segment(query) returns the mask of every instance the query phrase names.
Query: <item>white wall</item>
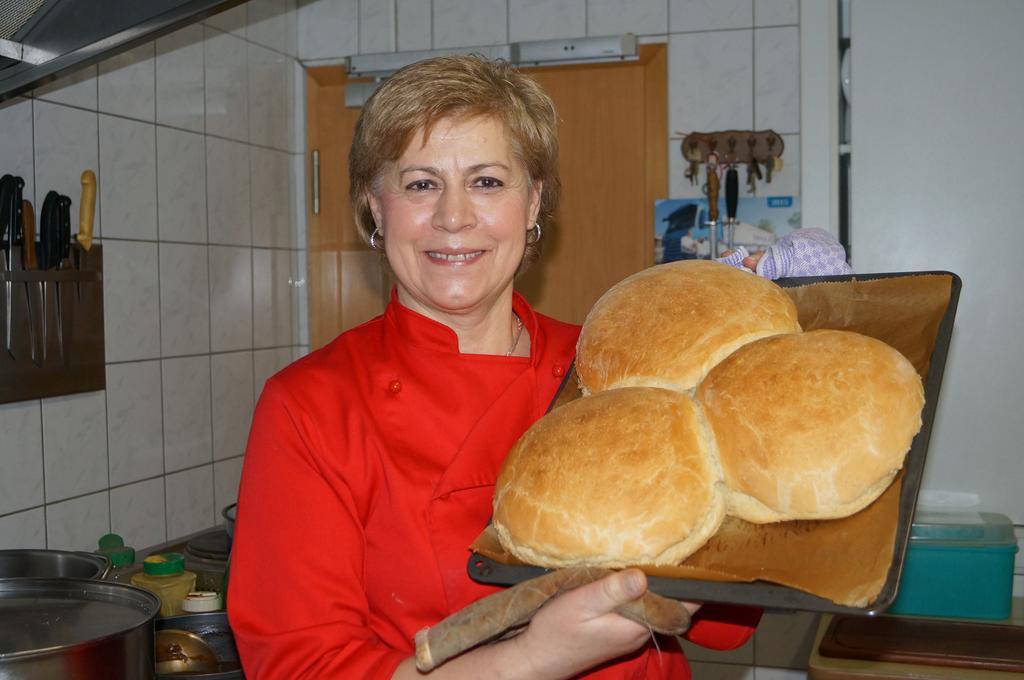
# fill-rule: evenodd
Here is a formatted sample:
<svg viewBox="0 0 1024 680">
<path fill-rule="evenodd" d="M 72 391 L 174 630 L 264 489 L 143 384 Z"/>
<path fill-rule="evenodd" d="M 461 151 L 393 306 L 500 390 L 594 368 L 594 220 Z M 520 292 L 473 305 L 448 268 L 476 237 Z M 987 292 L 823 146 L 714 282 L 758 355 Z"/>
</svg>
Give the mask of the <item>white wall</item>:
<svg viewBox="0 0 1024 680">
<path fill-rule="evenodd" d="M 955 0 L 851 0 L 852 97 L 851 240 L 854 267 L 859 271 L 949 270 L 963 278 L 963 289 L 924 478 L 924 489 L 973 495 L 981 508 L 1010 515 L 1019 524 L 1024 524 L 1024 417 L 1024 364 L 1021 360 L 1021 343 L 1024 338 L 1024 305 L 1021 301 L 1024 230 L 1021 226 L 1018 159 L 1024 158 L 1024 137 L 1020 129 L 1024 107 L 1024 45 L 1019 36 L 1024 23 L 1024 4 L 1016 0 L 959 1 Z"/>
<path fill-rule="evenodd" d="M 304 351 L 304 302 L 290 282 L 305 267 L 301 172 L 304 146 L 301 120 L 291 113 L 296 80 L 294 0 L 258 0 L 149 43 L 18 99 L 0 104 L 0 172 L 20 174 L 26 181 L 25 196 L 37 206 L 50 188 L 71 196 L 76 225 L 81 171 L 92 167 L 99 178 L 96 231 L 104 251 L 106 390 L 0 406 L 0 548 L 94 549 L 96 538 L 113 529 L 138 549 L 220 524 L 219 510 L 234 500 L 255 396 L 268 375 Z"/>
<path fill-rule="evenodd" d="M 800 43 L 800 77 L 801 153 L 801 206 L 804 226 L 818 226 L 839 236 L 839 100 L 838 9 L 835 3 L 818 0 L 801 0 Z"/>
</svg>

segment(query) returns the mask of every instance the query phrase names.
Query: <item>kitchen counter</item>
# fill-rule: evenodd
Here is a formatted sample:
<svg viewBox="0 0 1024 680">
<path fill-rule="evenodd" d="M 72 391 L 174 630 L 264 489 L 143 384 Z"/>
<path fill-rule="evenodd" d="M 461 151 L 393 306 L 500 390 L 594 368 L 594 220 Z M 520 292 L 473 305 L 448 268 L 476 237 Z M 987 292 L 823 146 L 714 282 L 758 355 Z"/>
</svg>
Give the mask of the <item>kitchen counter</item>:
<svg viewBox="0 0 1024 680">
<path fill-rule="evenodd" d="M 819 651 L 833 618 L 831 615 L 822 615 L 809 661 L 808 680 L 905 680 L 911 678 L 918 680 L 1021 680 L 1024 674 L 1017 672 L 975 669 L 962 667 L 947 667 L 923 664 L 900 663 L 822 656 Z M 988 624 L 1018 627 L 1024 632 L 1024 598 L 1014 598 L 1010 618 L 1003 620 L 960 619 L 943 619 L 923 617 L 902 617 L 898 618 L 943 622 L 951 624 L 960 623 Z"/>
</svg>

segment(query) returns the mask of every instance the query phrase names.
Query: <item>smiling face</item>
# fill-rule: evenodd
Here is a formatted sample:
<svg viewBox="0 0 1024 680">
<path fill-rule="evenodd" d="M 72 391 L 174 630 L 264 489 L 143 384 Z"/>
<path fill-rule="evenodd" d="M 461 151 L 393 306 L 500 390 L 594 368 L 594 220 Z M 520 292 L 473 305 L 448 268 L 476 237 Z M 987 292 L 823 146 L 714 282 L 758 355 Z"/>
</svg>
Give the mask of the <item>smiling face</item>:
<svg viewBox="0 0 1024 680">
<path fill-rule="evenodd" d="M 369 198 L 374 220 L 384 238 L 386 256 L 397 279 L 398 298 L 403 305 L 441 322 L 465 315 L 486 316 L 501 301 L 511 301 L 513 279 L 524 253 L 527 230 L 533 225 L 539 209 L 540 184 L 531 184 L 521 161 L 515 157 L 503 124 L 487 116 L 467 119 L 445 118 L 436 123 L 425 141 L 422 132 L 416 135 L 398 160 L 387 165 Z"/>
</svg>

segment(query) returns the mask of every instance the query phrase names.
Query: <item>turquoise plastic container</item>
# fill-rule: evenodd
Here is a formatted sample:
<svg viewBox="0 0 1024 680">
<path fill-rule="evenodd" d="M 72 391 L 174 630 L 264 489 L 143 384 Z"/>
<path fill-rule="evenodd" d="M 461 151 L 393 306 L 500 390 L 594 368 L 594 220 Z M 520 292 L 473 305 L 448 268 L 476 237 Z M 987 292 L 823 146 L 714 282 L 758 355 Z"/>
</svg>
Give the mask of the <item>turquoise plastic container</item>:
<svg viewBox="0 0 1024 680">
<path fill-rule="evenodd" d="M 1010 616 L 1014 559 L 1018 549 L 1014 528 L 1008 516 L 992 513 L 956 513 L 919 510 L 915 515 L 897 596 L 887 613 L 928 616 L 987 619 L 1006 619 Z"/>
</svg>

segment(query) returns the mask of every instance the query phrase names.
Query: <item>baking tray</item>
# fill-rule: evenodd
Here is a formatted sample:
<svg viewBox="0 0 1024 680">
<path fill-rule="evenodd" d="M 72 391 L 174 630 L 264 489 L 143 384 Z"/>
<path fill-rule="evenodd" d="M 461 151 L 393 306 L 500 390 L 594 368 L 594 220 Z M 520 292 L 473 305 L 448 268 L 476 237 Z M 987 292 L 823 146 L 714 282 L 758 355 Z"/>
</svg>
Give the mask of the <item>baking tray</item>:
<svg viewBox="0 0 1024 680">
<path fill-rule="evenodd" d="M 874 620 L 855 616 L 835 616 L 830 622 L 820 642 L 818 653 L 821 657 L 866 661 L 875 664 L 917 664 L 920 675 L 908 672 L 906 677 L 923 677 L 926 672 L 920 666 L 962 669 L 963 677 L 990 677 L 982 671 L 999 671 L 998 677 L 1004 677 L 1003 672 L 1024 673 L 1024 627 L 995 622 L 984 623 L 980 622 L 893 616 L 882 617 Z M 884 668 L 876 666 L 873 670 L 882 675 Z M 952 675 L 934 676 L 928 673 L 926 677 L 953 677 Z"/>
<path fill-rule="evenodd" d="M 648 576 L 649 589 L 657 594 L 676 599 L 749 605 L 772 609 L 813 611 L 838 614 L 875 615 L 885 611 L 895 599 L 904 562 L 917 496 L 919 491 L 962 284 L 958 275 L 945 271 L 924 271 L 779 279 L 775 283 L 784 288 L 831 282 L 865 281 L 913 276 L 936 275 L 950 277 L 950 293 L 947 305 L 939 325 L 924 384 L 925 402 L 922 412 L 922 427 L 913 440 L 904 465 L 893 557 L 886 580 L 874 601 L 865 607 L 851 607 L 793 588 L 761 581 L 745 582 L 725 582 Z M 547 573 L 548 569 L 525 565 L 505 564 L 473 551 L 468 561 L 467 572 L 474 581 L 491 585 L 511 585 Z M 548 409 L 553 408 L 576 388 L 574 371 L 570 371 Z"/>
</svg>

